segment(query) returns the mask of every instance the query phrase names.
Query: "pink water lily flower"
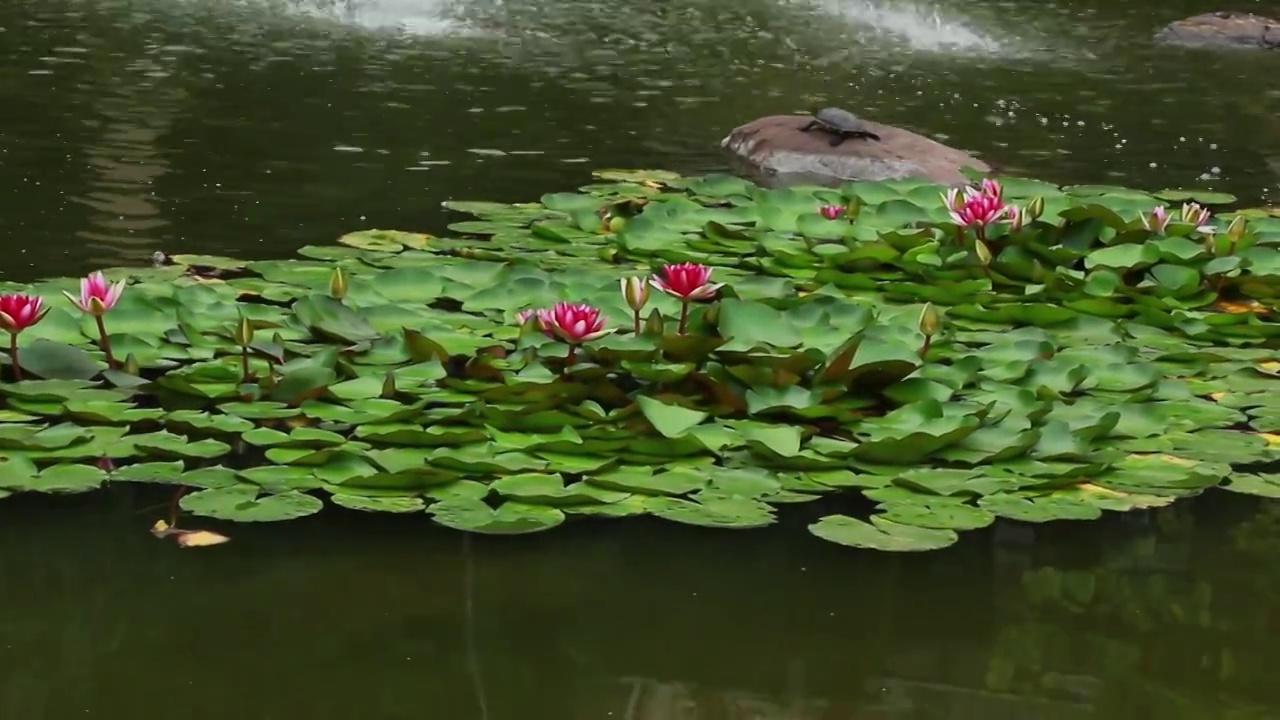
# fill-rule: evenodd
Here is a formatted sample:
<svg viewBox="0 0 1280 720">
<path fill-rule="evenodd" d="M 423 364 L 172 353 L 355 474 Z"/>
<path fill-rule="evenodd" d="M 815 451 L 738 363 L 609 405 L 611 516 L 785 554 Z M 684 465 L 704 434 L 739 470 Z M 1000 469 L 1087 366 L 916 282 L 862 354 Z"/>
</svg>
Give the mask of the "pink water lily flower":
<svg viewBox="0 0 1280 720">
<path fill-rule="evenodd" d="M 711 299 L 724 283 L 710 283 L 711 267 L 694 263 L 664 264 L 660 274 L 655 274 L 649 281 L 657 289 L 678 299 L 681 304 L 681 312 L 677 330 L 678 334 L 685 334 L 689 317 L 689 304 L 693 301 Z"/>
<path fill-rule="evenodd" d="M 653 287 L 684 302 L 709 299 L 722 287 L 724 283 L 710 283 L 712 268 L 697 263 L 680 263 L 663 265 L 660 274 L 656 274 L 649 280 Z"/>
<path fill-rule="evenodd" d="M 64 295 L 80 309 L 95 316 L 101 316 L 113 307 L 118 301 L 121 296 L 125 286 L 125 281 L 119 281 L 110 285 L 100 270 L 81 279 L 79 298 L 64 291 Z"/>
<path fill-rule="evenodd" d="M 831 204 L 821 205 L 818 211 L 821 216 L 828 220 L 837 220 L 844 212 L 844 208 L 838 205 Z"/>
<path fill-rule="evenodd" d="M 17 338 L 22 331 L 40 322 L 50 310 L 43 305 L 43 299 L 39 296 L 22 293 L 7 293 L 0 296 L 0 328 L 11 335 L 8 349 L 15 380 L 22 380 L 22 370 L 19 362 Z"/>
<path fill-rule="evenodd" d="M 983 189 L 966 188 L 962 191 L 958 188 L 953 188 L 944 193 L 944 200 L 951 219 L 959 227 L 972 227 L 982 237 L 987 226 L 1008 217 L 1008 207 L 1001 198 L 1001 189 L 996 181 L 984 182 Z"/>
<path fill-rule="evenodd" d="M 1167 227 L 1171 219 L 1164 205 L 1154 207 L 1149 214 L 1140 214 L 1140 220 L 1144 228 L 1150 232 L 1157 233 L 1163 233 Z"/>
<path fill-rule="evenodd" d="M 19 333 L 23 330 L 36 324 L 47 314 L 49 308 L 44 307 L 43 300 L 40 296 L 30 295 L 23 293 L 7 293 L 0 296 L 0 329 L 13 335 Z"/>
<path fill-rule="evenodd" d="M 609 331 L 605 330 L 605 319 L 598 308 L 584 303 L 562 302 L 555 304 L 550 310 L 540 311 L 538 316 L 540 323 L 547 323 L 555 336 L 567 343 L 574 345 L 606 335 Z"/>
<path fill-rule="evenodd" d="M 550 311 L 546 309 L 527 309 L 517 313 L 516 319 L 517 325 L 522 326 L 531 318 L 536 318 L 539 330 L 549 337 L 555 338 L 555 334 L 552 330 Z"/>
</svg>

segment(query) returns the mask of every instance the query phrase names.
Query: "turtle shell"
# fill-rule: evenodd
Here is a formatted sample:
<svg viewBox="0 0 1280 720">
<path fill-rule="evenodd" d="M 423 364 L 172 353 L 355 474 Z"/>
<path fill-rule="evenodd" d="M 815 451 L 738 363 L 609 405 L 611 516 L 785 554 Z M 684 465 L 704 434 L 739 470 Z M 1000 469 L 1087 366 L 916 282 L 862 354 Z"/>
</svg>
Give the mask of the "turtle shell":
<svg viewBox="0 0 1280 720">
<path fill-rule="evenodd" d="M 813 116 L 815 120 L 837 132 L 864 132 L 866 127 L 862 120 L 852 113 L 840 108 L 829 107 L 818 110 Z"/>
</svg>

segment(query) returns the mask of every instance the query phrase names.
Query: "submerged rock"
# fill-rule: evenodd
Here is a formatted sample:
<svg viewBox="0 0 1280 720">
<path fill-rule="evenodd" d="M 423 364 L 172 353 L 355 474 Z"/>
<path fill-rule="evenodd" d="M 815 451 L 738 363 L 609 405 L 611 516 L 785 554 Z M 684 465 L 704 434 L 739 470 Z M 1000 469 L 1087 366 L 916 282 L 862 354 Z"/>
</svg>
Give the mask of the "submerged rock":
<svg viewBox="0 0 1280 720">
<path fill-rule="evenodd" d="M 1280 49 L 1280 20 L 1238 11 L 1220 11 L 1195 16 L 1174 22 L 1162 29 L 1154 38 L 1160 42 L 1185 45 L 1248 48 Z"/>
<path fill-rule="evenodd" d="M 967 181 L 960 168 L 968 166 L 982 172 L 991 171 L 987 164 L 968 154 L 907 130 L 864 120 L 865 128 L 880 139 L 851 138 L 836 146 L 831 146 L 831 135 L 821 130 L 802 131 L 814 119 L 810 114 L 763 117 L 736 128 L 721 142 L 721 147 L 733 154 L 760 183 L 770 185 L 805 183 L 834 184 L 853 179 L 874 181 L 907 177 L 917 177 L 947 184 Z"/>
</svg>

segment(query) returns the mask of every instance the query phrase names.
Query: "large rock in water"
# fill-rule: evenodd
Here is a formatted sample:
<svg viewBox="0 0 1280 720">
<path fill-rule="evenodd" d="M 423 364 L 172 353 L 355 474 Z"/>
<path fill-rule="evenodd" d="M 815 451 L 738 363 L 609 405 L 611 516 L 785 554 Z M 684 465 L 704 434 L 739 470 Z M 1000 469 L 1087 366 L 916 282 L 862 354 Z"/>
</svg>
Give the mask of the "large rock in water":
<svg viewBox="0 0 1280 720">
<path fill-rule="evenodd" d="M 734 155 L 757 180 L 765 185 L 784 185 L 801 183 L 838 184 L 846 180 L 877 180 L 916 177 L 948 184 L 967 182 L 960 168 L 968 166 L 985 173 L 991 170 L 987 164 L 968 154 L 907 130 L 864 120 L 868 130 L 880 136 L 880 140 L 849 138 L 835 148 L 830 145 L 832 135 L 820 129 L 805 132 L 801 131 L 813 118 L 807 114 L 763 117 L 736 128 L 721 141 L 721 146 Z"/>
<path fill-rule="evenodd" d="M 1280 49 L 1280 20 L 1238 11 L 1219 11 L 1195 16 L 1174 22 L 1164 28 L 1155 36 L 1157 41 L 1175 44 L 1203 46 Z"/>
</svg>

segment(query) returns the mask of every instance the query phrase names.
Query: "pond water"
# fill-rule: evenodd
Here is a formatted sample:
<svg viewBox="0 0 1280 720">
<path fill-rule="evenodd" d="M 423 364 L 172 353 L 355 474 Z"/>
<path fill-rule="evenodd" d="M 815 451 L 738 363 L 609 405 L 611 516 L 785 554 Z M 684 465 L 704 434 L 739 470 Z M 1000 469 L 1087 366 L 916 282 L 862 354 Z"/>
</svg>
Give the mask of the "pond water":
<svg viewBox="0 0 1280 720">
<path fill-rule="evenodd" d="M 1280 580 L 1271 568 L 1280 543 L 1280 507 L 1220 493 L 1158 512 L 1049 526 L 1001 524 L 923 557 L 876 554 L 829 545 L 803 531 L 815 508 L 798 507 L 773 530 L 706 531 L 642 520 L 572 525 L 544 535 L 495 540 L 440 529 L 419 518 L 366 517 L 339 510 L 281 525 L 223 527 L 235 540 L 219 549 L 180 551 L 146 533 L 169 501 L 154 489 L 116 489 L 77 498 L 7 498 L 0 506 L 0 717 L 28 720 L 173 714 L 183 718 L 445 718 L 461 720 L 843 720 L 855 718 L 1277 718 L 1280 709 L 1272 675 Z M 1210 187 L 1272 204 L 1280 191 L 1280 54 L 1211 53 L 1151 46 L 1150 33 L 1170 20 L 1219 6 L 1200 0 L 1173 3 L 1016 0 L 988 3 L 834 0 L 468 0 L 7 0 L 0 4 L 0 84 L 8 109 L 0 119 L 0 221 L 10 240 L 0 278 L 18 280 L 146 261 L 155 250 L 272 258 L 370 226 L 443 232 L 443 199 L 526 200 L 588 182 L 592 167 L 664 167 L 691 173 L 726 169 L 716 143 L 731 127 L 760 115 L 837 103 L 978 153 L 1011 171 L 1061 182 Z"/>
</svg>

